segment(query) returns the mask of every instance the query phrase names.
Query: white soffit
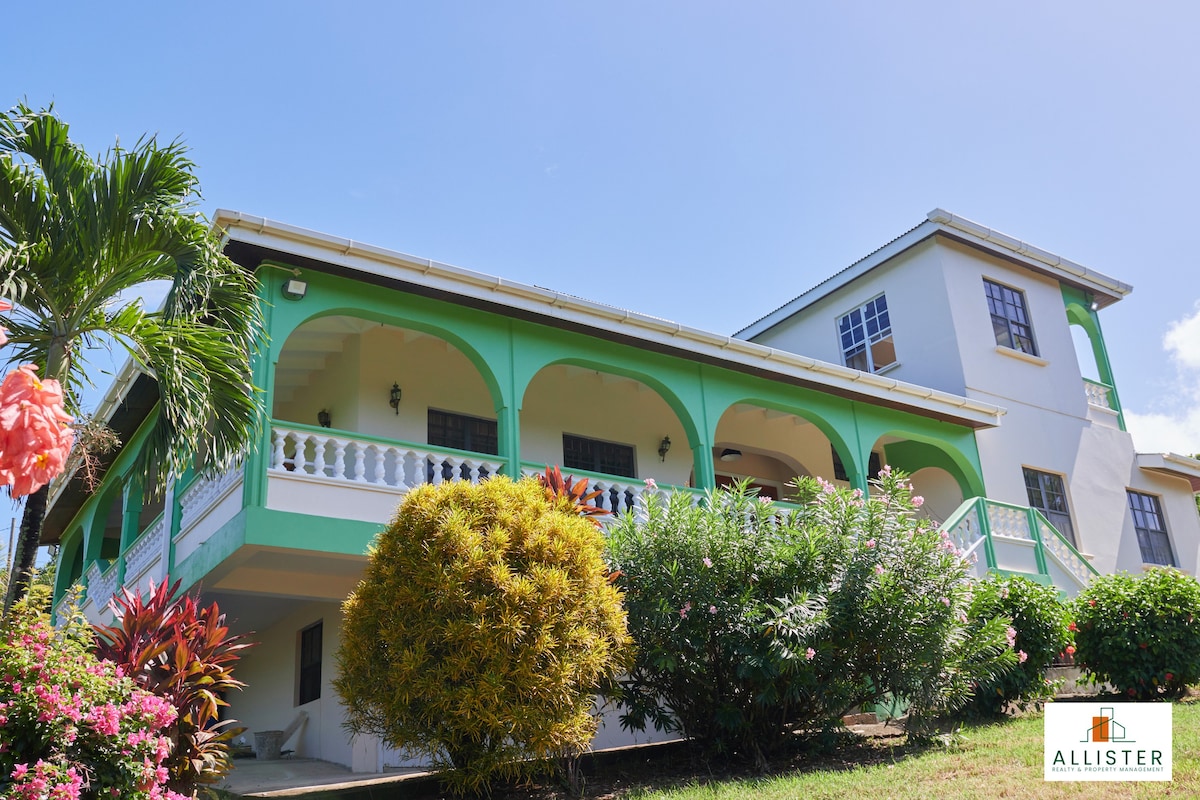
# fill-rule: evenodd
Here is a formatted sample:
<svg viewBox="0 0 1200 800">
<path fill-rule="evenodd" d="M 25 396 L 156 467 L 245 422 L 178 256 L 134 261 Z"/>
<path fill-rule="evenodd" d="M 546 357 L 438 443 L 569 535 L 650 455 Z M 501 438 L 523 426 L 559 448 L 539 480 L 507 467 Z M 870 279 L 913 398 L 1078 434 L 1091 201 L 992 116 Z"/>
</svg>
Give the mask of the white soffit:
<svg viewBox="0 0 1200 800">
<path fill-rule="evenodd" d="M 452 266 L 234 211 L 218 210 L 212 223 L 230 239 L 405 283 L 414 284 L 697 354 L 736 367 L 747 367 L 801 380 L 844 393 L 906 407 L 915 413 L 946 419 L 975 428 L 996 426 L 1005 411 L 998 406 L 779 350 L 737 338 L 711 333 L 666 320 Z"/>
<path fill-rule="evenodd" d="M 1193 492 L 1200 492 L 1200 460 L 1173 453 L 1137 453 L 1136 458 L 1137 466 L 1142 469 L 1154 472 L 1188 480 Z"/>
</svg>

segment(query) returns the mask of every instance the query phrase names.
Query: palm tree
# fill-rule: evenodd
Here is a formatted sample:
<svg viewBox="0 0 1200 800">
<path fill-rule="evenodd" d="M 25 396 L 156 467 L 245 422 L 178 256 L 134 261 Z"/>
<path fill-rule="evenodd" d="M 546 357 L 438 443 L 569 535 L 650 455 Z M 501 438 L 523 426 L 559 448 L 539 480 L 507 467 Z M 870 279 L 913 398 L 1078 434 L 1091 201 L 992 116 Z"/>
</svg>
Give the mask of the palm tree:
<svg viewBox="0 0 1200 800">
<path fill-rule="evenodd" d="M 257 393 L 251 382 L 249 358 L 262 328 L 254 278 L 227 258 L 205 220 L 194 210 L 199 188 L 185 146 L 177 140 L 163 147 L 152 137 L 140 139 L 131 149 L 116 145 L 99 160 L 69 139 L 67 125 L 50 109 L 34 111 L 22 103 L 0 117 L 0 294 L 15 306 L 0 322 L 9 332 L 8 357 L 39 365 L 42 375 L 62 382 L 72 409 L 86 380 L 84 354 L 89 347 L 117 341 L 158 385 L 159 403 L 140 464 L 143 477 L 178 475 L 203 451 L 210 471 L 227 469 L 255 436 L 259 419 Z M 26 499 L 5 610 L 25 591 L 41 532 L 50 491 L 44 486 Z M 157 281 L 170 282 L 160 310 L 146 310 L 138 292 Z"/>
</svg>

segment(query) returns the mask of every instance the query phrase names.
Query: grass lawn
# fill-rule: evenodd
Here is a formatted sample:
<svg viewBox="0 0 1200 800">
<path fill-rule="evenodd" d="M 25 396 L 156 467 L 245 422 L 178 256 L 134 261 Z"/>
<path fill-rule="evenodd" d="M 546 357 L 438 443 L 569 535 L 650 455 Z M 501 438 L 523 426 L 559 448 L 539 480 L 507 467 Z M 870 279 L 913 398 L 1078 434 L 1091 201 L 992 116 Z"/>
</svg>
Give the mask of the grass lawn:
<svg viewBox="0 0 1200 800">
<path fill-rule="evenodd" d="M 767 778 L 738 779 L 691 784 L 681 788 L 658 789 L 632 788 L 615 794 L 627 800 L 709 800 L 713 798 L 753 798 L 757 800 L 860 798 L 866 800 L 991 800 L 998 798 L 1049 800 L 1067 798 L 1200 798 L 1200 702 L 1176 703 L 1173 713 L 1173 782 L 1048 782 L 1043 780 L 1043 721 L 1040 713 L 1002 723 L 965 729 L 960 738 L 949 746 L 916 750 L 898 745 L 881 744 L 853 748 L 846 761 L 855 759 L 869 763 L 831 768 L 807 768 L 799 761 L 793 771 Z"/>
</svg>

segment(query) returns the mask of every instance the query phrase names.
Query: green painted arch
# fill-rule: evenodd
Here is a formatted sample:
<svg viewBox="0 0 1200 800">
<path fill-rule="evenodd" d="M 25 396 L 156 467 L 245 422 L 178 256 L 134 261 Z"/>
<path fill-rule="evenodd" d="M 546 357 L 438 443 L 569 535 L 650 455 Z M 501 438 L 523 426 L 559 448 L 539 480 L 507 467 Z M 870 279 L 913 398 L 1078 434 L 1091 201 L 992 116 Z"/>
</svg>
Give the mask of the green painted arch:
<svg viewBox="0 0 1200 800">
<path fill-rule="evenodd" d="M 458 349 L 474 367 L 484 382 L 497 412 L 507 405 L 503 384 L 483 353 L 472 341 L 460 335 L 446 323 L 441 323 L 400 313 L 391 313 L 354 306 L 325 308 L 296 321 L 283 330 L 277 329 L 274 333 L 270 356 L 271 363 L 276 363 L 287 344 L 287 340 L 306 324 L 319 319 L 337 316 L 368 320 L 392 327 L 416 330 L 441 339 Z"/>
<path fill-rule="evenodd" d="M 978 462 L 942 438 L 903 429 L 892 429 L 880 433 L 873 441 L 872 446 L 885 436 L 896 437 L 904 440 L 884 446 L 887 463 L 910 474 L 922 468 L 933 467 L 942 469 L 951 475 L 959 485 L 964 499 L 987 495 Z"/>
<path fill-rule="evenodd" d="M 548 368 L 559 365 L 571 365 L 636 380 L 652 389 L 670 408 L 684 429 L 692 449 L 703 445 L 700 440 L 701 429 L 682 397 L 666 383 L 645 371 L 629 365 L 582 355 L 561 356 L 544 362 L 522 382 L 519 393 L 520 401 L 518 408 L 523 407 L 525 398 L 534 379 Z"/>
<path fill-rule="evenodd" d="M 82 529 L 76 528 L 63 537 L 63 542 L 60 548 L 53 596 L 55 604 L 64 596 L 69 589 L 82 581 L 84 570 L 84 537 Z"/>
<path fill-rule="evenodd" d="M 856 448 L 849 443 L 857 439 L 852 409 L 848 407 L 844 410 L 845 418 L 838 420 L 832 418 L 838 416 L 836 407 L 832 405 L 825 414 L 818 413 L 813 407 L 777 400 L 767 399 L 755 394 L 748 394 L 743 396 L 725 397 L 721 399 L 722 407 L 713 416 L 715 420 L 711 433 L 715 439 L 721 420 L 735 405 L 744 404 L 798 416 L 813 424 L 826 438 L 838 453 L 852 485 L 858 486 L 866 468 Z"/>
</svg>

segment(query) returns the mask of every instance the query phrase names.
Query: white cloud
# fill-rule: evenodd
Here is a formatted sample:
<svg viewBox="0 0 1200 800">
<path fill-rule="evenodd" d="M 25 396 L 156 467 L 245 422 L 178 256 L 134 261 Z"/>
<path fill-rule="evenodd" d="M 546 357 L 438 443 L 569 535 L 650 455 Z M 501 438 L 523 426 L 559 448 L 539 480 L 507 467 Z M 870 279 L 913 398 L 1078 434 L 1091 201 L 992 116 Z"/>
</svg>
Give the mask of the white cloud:
<svg viewBox="0 0 1200 800">
<path fill-rule="evenodd" d="M 1163 339 L 1163 345 L 1180 367 L 1191 371 L 1200 371 L 1200 304 L 1198 304 L 1195 311 L 1189 316 L 1172 323 Z"/>
<path fill-rule="evenodd" d="M 1200 453 L 1200 302 L 1193 313 L 1170 324 L 1163 338 L 1163 348 L 1169 353 L 1177 371 L 1175 390 L 1159 410 L 1143 413 L 1125 408 L 1125 421 L 1138 452 L 1172 452 L 1187 455 Z"/>
</svg>

